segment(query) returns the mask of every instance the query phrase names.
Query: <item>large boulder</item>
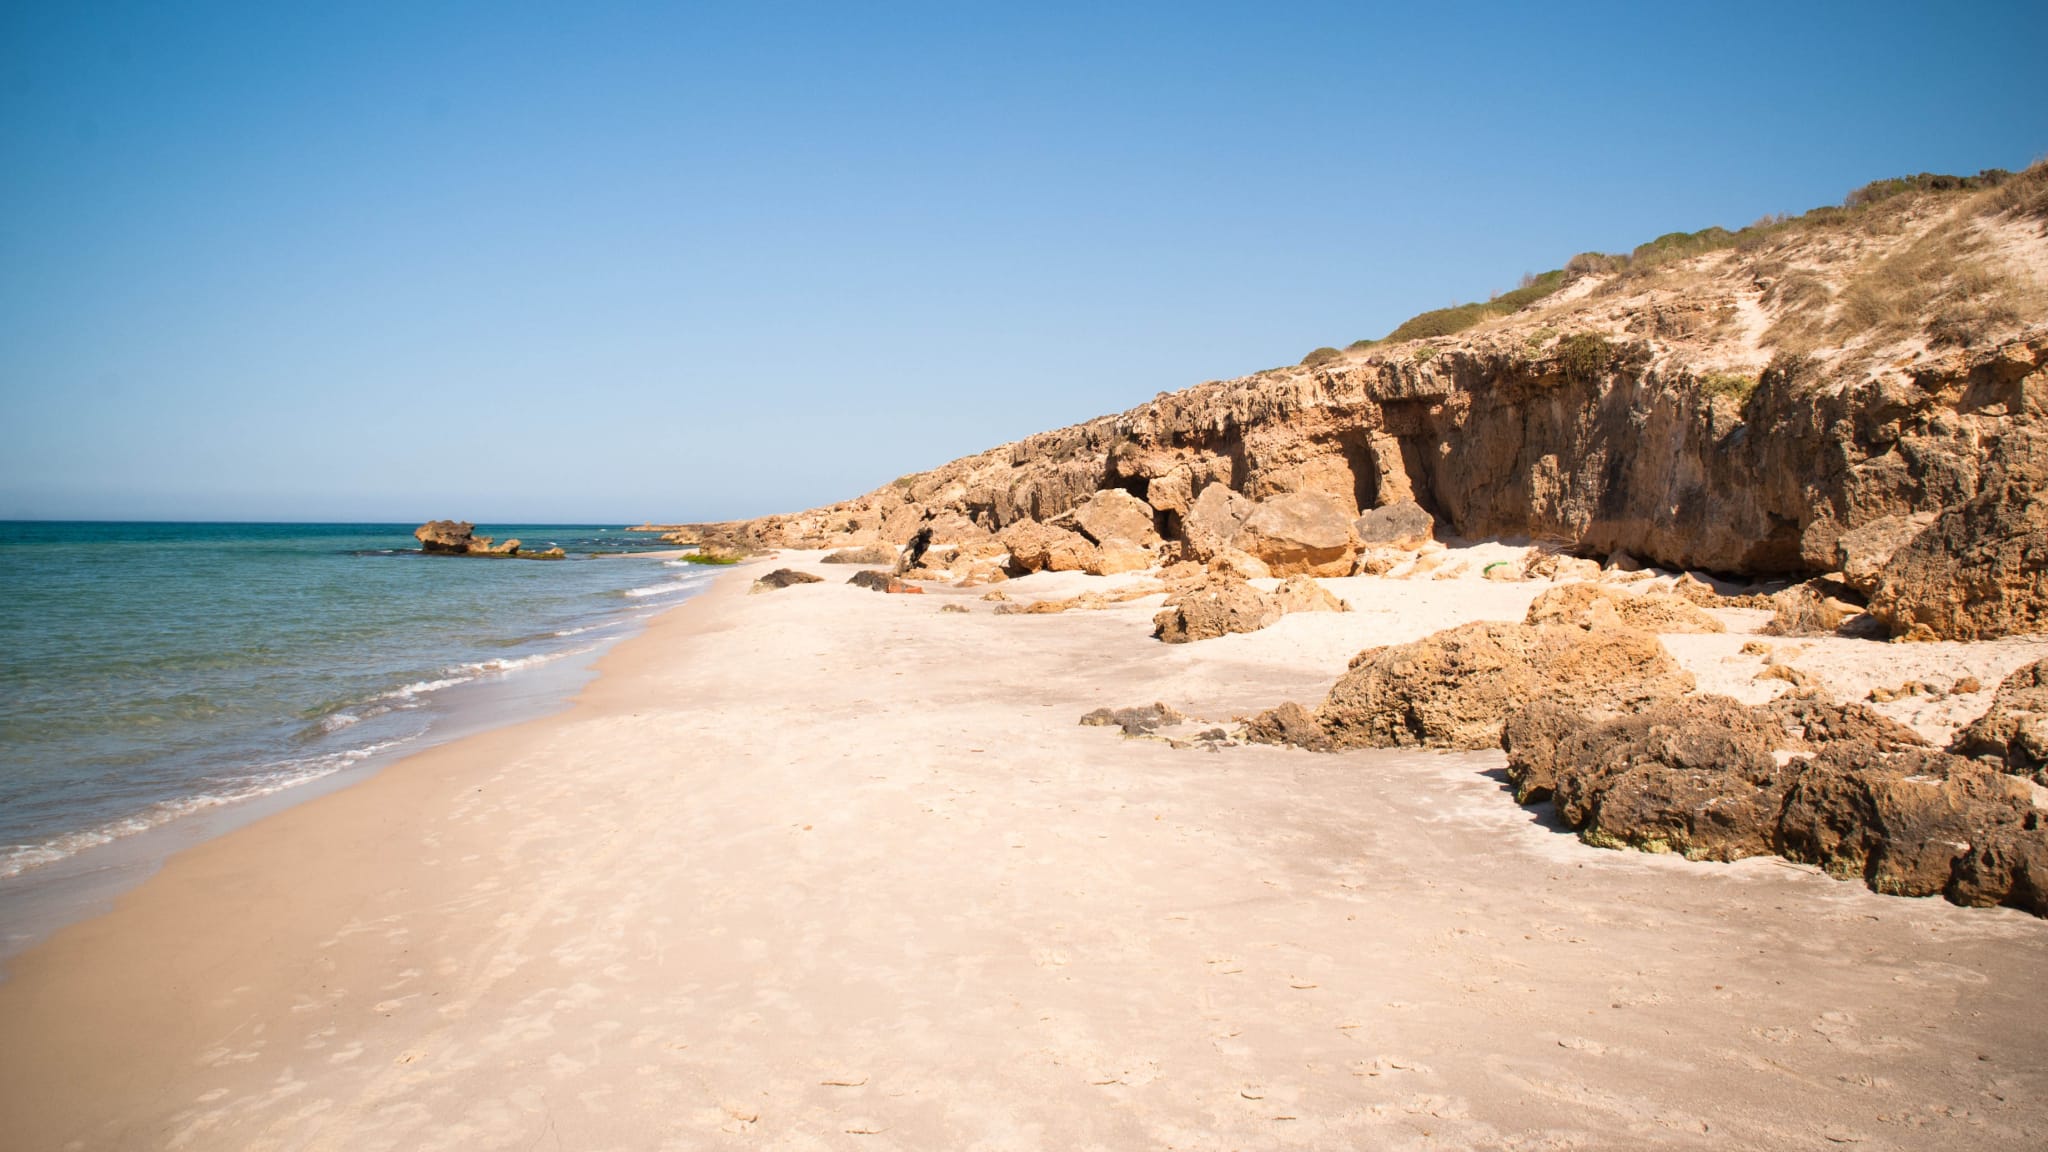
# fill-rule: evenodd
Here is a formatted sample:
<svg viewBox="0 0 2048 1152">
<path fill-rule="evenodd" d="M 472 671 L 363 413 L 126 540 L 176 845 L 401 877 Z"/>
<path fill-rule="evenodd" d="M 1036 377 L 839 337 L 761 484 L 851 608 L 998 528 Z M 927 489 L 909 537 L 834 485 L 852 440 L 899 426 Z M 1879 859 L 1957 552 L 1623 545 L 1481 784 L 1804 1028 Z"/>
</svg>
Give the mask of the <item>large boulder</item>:
<svg viewBox="0 0 2048 1152">
<path fill-rule="evenodd" d="M 1561 623 L 1586 628 L 1631 628 L 1650 633 L 1718 633 L 1726 630 L 1723 624 L 1690 601 L 1668 593 L 1654 592 L 1635 594 L 1587 583 L 1576 583 L 1557 586 L 1539 595 L 1531 604 L 1524 618 L 1527 624 Z"/>
<path fill-rule="evenodd" d="M 1154 617 L 1154 636 L 1167 643 L 1184 643 L 1217 637 L 1231 633 L 1249 633 L 1267 627 L 1284 615 L 1279 603 L 1244 581 L 1230 578 L 1210 577 L 1170 594 L 1163 610 Z"/>
<path fill-rule="evenodd" d="M 1253 502 L 1222 483 L 1213 483 L 1202 489 L 1182 518 L 1182 533 L 1192 558 L 1204 561 L 1229 548 L 1253 510 Z"/>
<path fill-rule="evenodd" d="M 1870 596 L 1869 612 L 1899 636 L 1936 639 L 1973 640 L 2036 632 L 2048 627 L 2048 494 L 2028 481 L 2008 479 L 1994 484 L 1973 498 L 1943 510 L 1933 523 L 1890 556 Z"/>
<path fill-rule="evenodd" d="M 1314 713 L 1335 748 L 1419 746 L 1478 749 L 1498 746 L 1506 717 L 1526 701 L 1540 698 L 1603 717 L 1635 710 L 1690 691 L 1694 682 L 1651 635 L 1624 629 L 1584 629 L 1568 626 L 1477 622 L 1439 632 L 1412 643 L 1364 650 Z"/>
<path fill-rule="evenodd" d="M 1414 551 L 1432 539 L 1435 525 L 1434 518 L 1413 499 L 1399 501 L 1362 513 L 1352 524 L 1358 539 L 1366 546 Z"/>
<path fill-rule="evenodd" d="M 1074 520 L 1080 531 L 1100 547 L 1113 539 L 1120 539 L 1138 547 L 1154 546 L 1161 542 L 1154 523 L 1154 511 L 1149 504 L 1120 489 L 1105 489 L 1097 493 L 1073 511 Z"/>
<path fill-rule="evenodd" d="M 1956 734 L 1948 750 L 1957 755 L 1994 760 L 2006 772 L 2027 777 L 2040 784 L 2048 785 L 2048 661 L 2037 661 L 2014 672 L 1999 686 L 1987 711 Z"/>
<path fill-rule="evenodd" d="M 2048 916 L 2048 835 L 2028 784 L 1989 765 L 1930 749 L 1910 731 L 1862 707 L 1806 695 L 1750 707 L 1722 697 L 1689 697 L 1602 722 L 1539 699 L 1511 715 L 1502 733 L 1510 780 L 1523 803 L 1552 798 L 1560 818 L 1591 845 L 1681 853 L 1692 859 L 1730 860 L 1773 852 L 1820 867 L 1842 879 L 1860 879 L 1877 892 L 1910 896 L 1945 895 L 1956 903 L 1979 906 L 2007 904 Z"/>
<path fill-rule="evenodd" d="M 1351 575 L 1357 543 L 1348 511 L 1335 496 L 1315 491 L 1303 491 L 1277 496 L 1259 503 L 1245 520 L 1232 542 L 1235 547 L 1264 561 L 1276 577 L 1298 574 L 1339 577 Z"/>
<path fill-rule="evenodd" d="M 1832 742 L 1803 767 L 1787 792 L 1779 824 L 1778 848 L 1787 858 L 1817 865 L 1839 878 L 1861 878 L 1877 892 L 1914 897 L 1947 892 L 1959 861 L 1969 853 L 1975 841 L 1997 827 L 2023 828 L 2034 811 L 2027 782 L 1965 759 L 1929 749 L 1886 750 L 1865 742 Z"/>
<path fill-rule="evenodd" d="M 1313 577 L 1298 575 L 1283 580 L 1269 595 L 1281 608 L 1284 613 L 1311 612 L 1351 612 L 1351 606 L 1320 585 Z"/>
<path fill-rule="evenodd" d="M 1770 714 L 1750 709 L 1727 697 L 1707 696 L 1669 702 L 1636 714 L 1578 728 L 1563 737 L 1552 755 L 1552 791 L 1559 816 L 1591 844 L 1684 854 L 1687 858 L 1726 861 L 1774 852 L 1775 827 L 1790 775 L 1773 754 L 1789 739 Z M 1530 772 L 1510 767 L 1519 795 L 1535 793 Z M 1524 731 L 1528 724 L 1518 717 L 1509 730 Z"/>
<path fill-rule="evenodd" d="M 1025 572 L 1048 571 L 1085 571 L 1096 558 L 1096 546 L 1076 532 L 1026 519 L 1009 526 L 1000 535 L 1001 542 L 1008 549 L 1013 567 Z"/>
</svg>

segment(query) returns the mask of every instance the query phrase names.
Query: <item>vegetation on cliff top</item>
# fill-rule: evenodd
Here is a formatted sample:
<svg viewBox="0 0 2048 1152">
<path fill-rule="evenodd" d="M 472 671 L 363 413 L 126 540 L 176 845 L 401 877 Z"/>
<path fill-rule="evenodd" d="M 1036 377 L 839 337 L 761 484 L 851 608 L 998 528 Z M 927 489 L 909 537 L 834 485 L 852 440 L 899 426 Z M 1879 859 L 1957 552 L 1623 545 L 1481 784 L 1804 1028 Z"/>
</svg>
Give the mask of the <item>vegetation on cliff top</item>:
<svg viewBox="0 0 2048 1152">
<path fill-rule="evenodd" d="M 1526 277 L 1518 288 L 1483 301 L 1430 310 L 1407 319 L 1382 338 L 1355 340 L 1347 349 L 1358 352 L 1381 344 L 1453 336 L 1488 320 L 1527 308 L 1585 275 L 1612 276 L 1617 289 L 1674 262 L 1730 248 L 1757 254 L 1777 241 L 1811 230 L 1859 222 L 1880 205 L 1893 209 L 1910 198 L 1993 191 L 1983 202 L 1979 215 L 2006 215 L 2048 222 L 2048 160 L 2017 173 L 1989 168 L 1972 177 L 1929 173 L 1873 181 L 1850 192 L 1839 206 L 1822 206 L 1797 216 L 1767 216 L 1735 232 L 1715 225 L 1695 232 L 1668 232 L 1625 253 L 1580 252 L 1561 269 Z M 2009 318 L 2012 295 L 2005 285 L 1967 263 L 1973 242 L 1961 221 L 1861 277 L 1842 291 L 1842 305 L 1825 323 L 1820 317 L 1835 298 L 1825 285 L 1795 270 L 1769 290 L 1805 319 L 1774 332 L 1787 343 L 1811 346 L 1826 337 L 1840 338 L 1853 330 L 1899 331 L 1916 301 L 1935 297 L 1947 305 L 1933 332 L 1966 341 L 1973 332 Z M 1315 349 L 1301 363 L 1311 368 L 1338 359 L 1342 354 L 1328 347 Z"/>
</svg>

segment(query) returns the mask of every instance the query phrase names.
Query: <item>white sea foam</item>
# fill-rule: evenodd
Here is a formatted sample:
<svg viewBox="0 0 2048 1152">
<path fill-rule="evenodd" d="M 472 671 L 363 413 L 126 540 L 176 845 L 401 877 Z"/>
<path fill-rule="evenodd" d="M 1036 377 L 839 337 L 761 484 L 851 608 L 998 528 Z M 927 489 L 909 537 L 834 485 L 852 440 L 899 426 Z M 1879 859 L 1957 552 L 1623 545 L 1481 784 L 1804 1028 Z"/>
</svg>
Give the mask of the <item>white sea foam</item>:
<svg viewBox="0 0 2048 1152">
<path fill-rule="evenodd" d="M 250 776 L 207 781 L 218 786 L 213 790 L 172 800 L 161 801 L 136 814 L 36 844 L 0 846 L 0 881 L 66 858 L 88 849 L 155 828 L 191 814 L 270 795 L 320 779 L 402 744 L 400 739 L 334 753 L 277 762 Z"/>
<path fill-rule="evenodd" d="M 678 579 L 666 583 L 639 587 L 625 590 L 624 595 L 633 598 L 670 595 L 695 589 L 700 585 L 701 581 L 688 579 Z"/>
</svg>

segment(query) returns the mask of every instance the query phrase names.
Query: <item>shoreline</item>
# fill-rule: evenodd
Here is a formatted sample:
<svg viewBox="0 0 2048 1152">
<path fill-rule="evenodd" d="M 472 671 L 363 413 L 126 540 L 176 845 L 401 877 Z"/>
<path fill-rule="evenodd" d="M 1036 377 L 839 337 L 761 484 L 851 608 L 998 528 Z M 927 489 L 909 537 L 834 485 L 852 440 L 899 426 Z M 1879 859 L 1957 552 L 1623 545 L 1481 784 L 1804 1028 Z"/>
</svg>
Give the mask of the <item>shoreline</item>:
<svg viewBox="0 0 2048 1152">
<path fill-rule="evenodd" d="M 1153 1145 L 1227 1139 L 1237 1145 L 1821 1146 L 1845 1136 L 1883 1146 L 2018 1147 L 2042 1135 L 2048 1024 L 2025 1007 L 2048 969 L 2048 925 L 2020 913 L 1889 898 L 1766 858 L 1719 866 L 1588 848 L 1504 794 L 1497 753 L 1369 752 L 1326 756 L 1261 746 L 1189 751 L 1075 723 L 1084 710 L 1163 699 L 1207 722 L 1319 691 L 1361 646 L 1432 630 L 1448 614 L 1515 615 L 1536 585 L 1331 581 L 1374 594 L 1352 615 L 1289 616 L 1261 632 L 1169 647 L 1143 635 L 1154 600 L 1055 616 L 993 616 L 980 588 L 888 597 L 840 585 L 847 572 L 792 552 L 777 560 L 829 580 L 749 597 L 758 563 L 743 565 L 607 651 L 592 681 L 562 711 L 418 752 L 373 777 L 181 852 L 105 915 L 70 926 L 21 956 L 0 993 L 0 1102 L 22 1146 L 377 1148 L 702 1145 L 746 1138 L 868 1147 Z M 1062 595 L 1116 580 L 1047 573 L 1000 585 L 1015 595 Z"/>
</svg>

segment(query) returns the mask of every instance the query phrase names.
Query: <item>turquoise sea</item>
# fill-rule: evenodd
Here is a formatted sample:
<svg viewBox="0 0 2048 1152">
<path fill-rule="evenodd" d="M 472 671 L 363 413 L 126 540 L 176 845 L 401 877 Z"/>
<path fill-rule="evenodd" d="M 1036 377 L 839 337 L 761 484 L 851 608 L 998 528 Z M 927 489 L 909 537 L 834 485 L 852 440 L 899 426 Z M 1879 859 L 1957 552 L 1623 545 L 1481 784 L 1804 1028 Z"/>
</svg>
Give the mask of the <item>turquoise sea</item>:
<svg viewBox="0 0 2048 1152">
<path fill-rule="evenodd" d="M 634 553 L 663 547 L 654 536 L 590 526 L 479 525 L 478 534 L 519 538 L 529 549 L 561 545 L 571 558 L 554 562 L 423 555 L 406 525 L 0 522 L 0 887 L 30 881 L 39 870 L 190 816 L 304 786 L 401 753 L 454 726 L 455 711 L 547 666 L 590 652 L 707 583 L 714 570 Z"/>
</svg>

